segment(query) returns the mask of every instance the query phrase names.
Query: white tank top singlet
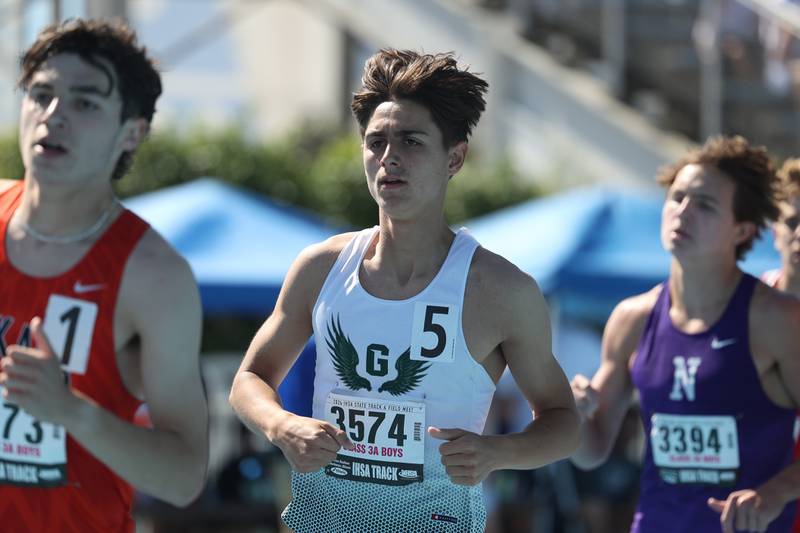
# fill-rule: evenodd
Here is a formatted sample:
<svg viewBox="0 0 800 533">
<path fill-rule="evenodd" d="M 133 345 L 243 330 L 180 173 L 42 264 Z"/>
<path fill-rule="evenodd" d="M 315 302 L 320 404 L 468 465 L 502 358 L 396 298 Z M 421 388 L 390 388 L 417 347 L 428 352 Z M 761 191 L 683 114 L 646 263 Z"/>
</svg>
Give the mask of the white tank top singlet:
<svg viewBox="0 0 800 533">
<path fill-rule="evenodd" d="M 366 252 L 377 237 L 378 227 L 362 230 L 343 249 L 325 281 L 313 310 L 313 325 L 317 348 L 316 373 L 314 384 L 313 418 L 326 420 L 344 430 L 357 448 L 352 452 L 342 449 L 331 463 L 317 472 L 305 474 L 292 473 L 292 501 L 282 515 L 286 524 L 298 533 L 378 532 L 383 533 L 440 532 L 483 532 L 486 518 L 480 486 L 469 487 L 452 484 L 443 467 L 438 447 L 444 442 L 428 436 L 426 427 L 461 428 L 481 435 L 496 386 L 483 367 L 469 354 L 462 329 L 462 311 L 467 277 L 478 242 L 463 229 L 457 233 L 442 267 L 427 287 L 411 299 L 385 301 L 366 292 L 359 282 L 359 270 Z"/>
</svg>

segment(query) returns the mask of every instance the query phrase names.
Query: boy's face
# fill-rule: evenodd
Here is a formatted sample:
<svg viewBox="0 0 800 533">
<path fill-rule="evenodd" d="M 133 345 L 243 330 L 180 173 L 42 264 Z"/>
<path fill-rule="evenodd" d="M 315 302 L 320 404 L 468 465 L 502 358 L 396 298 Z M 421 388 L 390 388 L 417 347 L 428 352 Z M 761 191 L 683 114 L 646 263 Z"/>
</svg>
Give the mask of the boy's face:
<svg viewBox="0 0 800 533">
<path fill-rule="evenodd" d="M 736 222 L 733 207 L 735 188 L 733 181 L 712 167 L 690 163 L 681 169 L 668 190 L 662 212 L 661 238 L 665 249 L 677 258 L 705 260 L 728 255 L 735 257 L 735 250 L 738 245 L 746 241 L 755 231 L 755 226 L 749 222 Z"/>
<path fill-rule="evenodd" d="M 50 184 L 67 186 L 96 181 L 108 181 L 121 154 L 135 149 L 146 131 L 147 125 L 143 119 L 131 119 L 121 122 L 122 101 L 115 85 L 114 90 L 109 90 L 111 82 L 103 71 L 85 61 L 75 54 L 63 53 L 47 59 L 32 76 L 21 104 L 19 139 L 26 175 Z M 112 65 L 100 59 L 112 73 Z"/>
<path fill-rule="evenodd" d="M 460 170 L 466 155 L 467 143 L 461 142 L 448 149 L 443 147 L 442 133 L 434 122 L 428 109 L 417 103 L 407 100 L 383 102 L 376 108 L 365 129 L 362 147 L 363 159 L 369 190 L 382 212 L 394 219 L 413 219 L 431 208 L 441 211 L 449 178 Z"/>
<path fill-rule="evenodd" d="M 775 246 L 781 256 L 783 266 L 795 269 L 800 265 L 800 196 L 789 201 L 784 201 L 780 202 L 780 214 L 778 219 L 773 225 L 775 236 Z"/>
</svg>

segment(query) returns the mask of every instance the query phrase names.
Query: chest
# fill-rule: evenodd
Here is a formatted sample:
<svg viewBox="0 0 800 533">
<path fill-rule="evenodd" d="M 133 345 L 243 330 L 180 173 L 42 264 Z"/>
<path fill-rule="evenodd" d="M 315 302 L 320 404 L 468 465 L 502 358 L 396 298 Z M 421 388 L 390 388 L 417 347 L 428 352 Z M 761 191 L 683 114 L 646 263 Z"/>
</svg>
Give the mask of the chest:
<svg viewBox="0 0 800 533">
<path fill-rule="evenodd" d="M 704 410 L 737 412 L 755 397 L 763 399 L 762 383 L 751 351 L 749 330 L 746 320 L 721 320 L 704 332 L 690 333 L 678 330 L 666 314 L 650 324 L 644 333 L 632 370 L 632 377 L 640 393 L 643 404 L 655 409 L 668 409 L 672 412 L 699 412 Z"/>
<path fill-rule="evenodd" d="M 93 243 L 89 242 L 64 245 L 39 243 L 32 239 L 17 240 L 8 238 L 4 240 L 6 255 L 5 259 L 11 267 L 30 276 L 42 278 L 54 278 L 66 273 L 80 263 L 90 250 Z"/>
</svg>

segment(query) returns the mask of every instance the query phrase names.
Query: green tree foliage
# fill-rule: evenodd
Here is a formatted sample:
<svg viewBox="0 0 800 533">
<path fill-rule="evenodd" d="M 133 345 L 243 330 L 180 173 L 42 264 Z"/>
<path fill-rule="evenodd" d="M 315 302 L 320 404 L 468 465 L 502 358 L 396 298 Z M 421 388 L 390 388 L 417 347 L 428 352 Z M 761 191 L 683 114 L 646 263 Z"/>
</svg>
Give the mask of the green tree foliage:
<svg viewBox="0 0 800 533">
<path fill-rule="evenodd" d="M 5 179 L 17 179 L 23 177 L 24 170 L 18 146 L 18 141 L 16 132 L 12 132 L 4 135 L 0 135 L 0 178 Z"/>
<path fill-rule="evenodd" d="M 300 190 L 303 184 L 295 179 L 307 163 L 296 161 L 278 145 L 263 145 L 250 142 L 235 128 L 209 132 L 199 127 L 200 132 L 183 136 L 171 131 L 157 133 L 139 147 L 132 170 L 116 185 L 120 195 L 129 196 L 180 183 L 204 176 L 214 176 L 236 185 L 248 188 L 290 203 L 295 203 L 306 192 Z"/>
<path fill-rule="evenodd" d="M 480 162 L 468 158 L 467 163 L 453 179 L 449 186 L 445 203 L 445 212 L 447 220 L 452 224 L 464 221 L 532 198 L 539 195 L 543 192 L 528 179 L 521 178 L 508 160 L 501 160 L 493 165 L 484 165 Z"/>
<path fill-rule="evenodd" d="M 377 210 L 367 190 L 361 159 L 359 139 L 351 133 L 342 133 L 319 127 L 305 127 L 277 142 L 265 144 L 250 141 L 241 132 L 241 128 L 232 127 L 224 130 L 196 129 L 196 133 L 181 135 L 173 131 L 156 133 L 140 147 L 131 171 L 116 184 L 119 195 L 125 197 L 188 181 L 203 176 L 214 176 L 233 184 L 262 193 L 282 202 L 299 206 L 341 225 L 356 227 L 370 226 L 377 222 Z M 539 191 L 529 181 L 521 179 L 508 162 L 502 161 L 492 166 L 481 164 L 472 152 L 467 164 L 450 184 L 445 208 L 448 221 L 453 224 L 535 196 Z M 0 176 L 21 177 L 23 171 L 15 132 L 0 136 Z"/>
</svg>

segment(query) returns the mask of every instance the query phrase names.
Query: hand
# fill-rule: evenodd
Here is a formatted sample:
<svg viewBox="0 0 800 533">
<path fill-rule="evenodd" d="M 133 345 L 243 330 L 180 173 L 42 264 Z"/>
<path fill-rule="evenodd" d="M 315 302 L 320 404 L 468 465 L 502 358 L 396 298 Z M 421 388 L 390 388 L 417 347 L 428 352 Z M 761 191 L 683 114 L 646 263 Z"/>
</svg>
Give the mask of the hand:
<svg viewBox="0 0 800 533">
<path fill-rule="evenodd" d="M 341 429 L 327 422 L 311 418 L 290 414 L 281 431 L 279 437 L 275 439 L 275 443 L 282 451 L 293 470 L 302 473 L 317 471 L 332 461 L 335 457 L 340 448 L 353 449 L 353 444 Z"/>
<path fill-rule="evenodd" d="M 63 424 L 65 410 L 73 396 L 66 382 L 64 373 L 61 368 L 59 358 L 55 355 L 49 342 L 44 333 L 41 319 L 35 316 L 29 325 L 35 347 L 27 347 L 16 345 L 8 346 L 5 357 L 0 360 L 0 385 L 4 386 L 3 395 L 4 400 L 17 405 L 33 417 L 41 421 Z"/>
<path fill-rule="evenodd" d="M 598 407 L 597 391 L 592 387 L 589 379 L 585 376 L 581 374 L 577 374 L 571 381 L 571 386 L 576 406 L 582 422 L 592 418 Z"/>
<path fill-rule="evenodd" d="M 720 520 L 723 533 L 734 533 L 734 529 L 744 531 L 764 532 L 772 521 L 779 515 L 785 505 L 779 498 L 771 496 L 765 491 L 748 489 L 732 492 L 725 501 L 709 498 L 707 502 L 708 506 L 717 513 L 721 513 Z"/>
<path fill-rule="evenodd" d="M 440 446 L 441 460 L 449 477 L 454 484 L 471 486 L 476 485 L 485 479 L 493 469 L 495 448 L 491 447 L 486 437 L 461 429 L 441 429 L 429 426 L 428 432 L 431 437 L 448 441 Z"/>
</svg>

